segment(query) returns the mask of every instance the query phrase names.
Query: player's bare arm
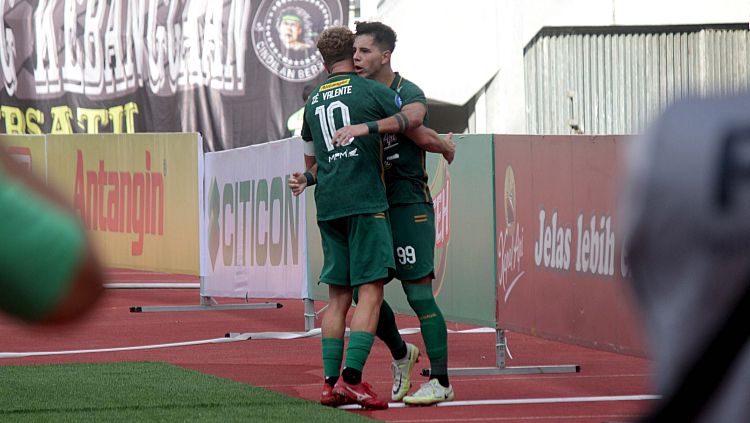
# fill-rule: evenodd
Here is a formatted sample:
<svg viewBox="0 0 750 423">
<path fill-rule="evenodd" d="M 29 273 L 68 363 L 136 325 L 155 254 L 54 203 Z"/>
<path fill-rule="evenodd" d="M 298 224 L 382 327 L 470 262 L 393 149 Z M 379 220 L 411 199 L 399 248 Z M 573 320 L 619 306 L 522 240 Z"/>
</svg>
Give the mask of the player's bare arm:
<svg viewBox="0 0 750 423">
<path fill-rule="evenodd" d="M 420 102 L 415 101 L 404 105 L 401 109 L 404 114 L 408 120 L 409 126 L 411 128 L 417 128 L 422 125 L 425 117 L 427 113 L 426 105 Z"/>
<path fill-rule="evenodd" d="M 305 155 L 305 164 L 308 169 L 304 172 L 293 172 L 288 181 L 288 186 L 291 190 L 294 196 L 299 196 L 308 186 L 313 185 L 317 182 L 317 173 L 318 167 L 314 156 Z"/>
<path fill-rule="evenodd" d="M 433 129 L 425 127 L 421 124 L 426 110 L 422 103 L 411 103 L 404 106 L 398 114 L 373 123 L 377 126 L 377 133 L 388 133 L 401 132 L 400 129 L 406 129 L 402 131 L 421 148 L 426 151 L 441 154 L 450 164 L 455 156 L 455 145 L 452 140 L 452 133 L 442 139 Z M 332 140 L 333 146 L 346 145 L 352 141 L 354 137 L 363 136 L 376 130 L 371 129 L 373 122 L 347 126 L 338 130 Z M 401 122 L 396 131 L 390 130 L 394 119 Z M 412 127 L 410 123 L 417 117 L 420 124 Z M 379 124 L 385 122 L 383 126 Z"/>
<path fill-rule="evenodd" d="M 452 140 L 452 133 L 450 133 L 443 139 L 432 129 L 421 125 L 420 127 L 407 131 L 406 135 L 418 146 L 422 149 L 429 152 L 441 154 L 450 165 L 455 157 L 455 144 Z"/>
<path fill-rule="evenodd" d="M 421 122 L 417 125 L 412 126 L 408 117 L 404 111 L 400 111 L 394 115 L 377 121 L 353 125 L 346 126 L 337 130 L 332 139 L 333 146 L 347 145 L 356 137 L 367 135 L 369 133 L 404 133 L 408 130 L 421 126 Z"/>
</svg>

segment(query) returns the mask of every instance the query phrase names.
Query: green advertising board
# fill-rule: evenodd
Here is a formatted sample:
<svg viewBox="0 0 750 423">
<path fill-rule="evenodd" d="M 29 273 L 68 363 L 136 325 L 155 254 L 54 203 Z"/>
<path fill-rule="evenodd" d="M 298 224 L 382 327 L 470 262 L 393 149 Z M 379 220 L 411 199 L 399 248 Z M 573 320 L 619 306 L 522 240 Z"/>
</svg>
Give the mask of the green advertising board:
<svg viewBox="0 0 750 423">
<path fill-rule="evenodd" d="M 493 154 L 493 135 L 454 135 L 456 146 L 456 159 L 449 167 L 440 155 L 428 154 L 427 167 L 430 178 L 430 187 L 434 201 L 436 222 L 435 280 L 433 284 L 433 291 L 447 321 L 494 327 L 496 322 L 495 241 Z M 328 300 L 327 287 L 317 283 L 322 263 L 322 256 L 320 236 L 315 219 L 316 214 L 312 192 L 307 192 L 308 268 L 311 297 L 316 300 Z M 397 312 L 414 315 L 407 302 L 399 281 L 395 280 L 386 286 L 386 299 Z"/>
</svg>

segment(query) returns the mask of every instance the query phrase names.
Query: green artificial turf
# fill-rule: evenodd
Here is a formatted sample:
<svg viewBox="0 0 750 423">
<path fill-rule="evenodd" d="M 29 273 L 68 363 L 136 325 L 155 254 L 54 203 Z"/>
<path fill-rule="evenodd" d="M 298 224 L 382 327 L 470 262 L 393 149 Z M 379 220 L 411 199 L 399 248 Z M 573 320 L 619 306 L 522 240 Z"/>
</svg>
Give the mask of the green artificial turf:
<svg viewBox="0 0 750 423">
<path fill-rule="evenodd" d="M 361 422 L 370 420 L 358 415 L 325 407 L 313 402 L 287 396 L 267 390 L 161 363 L 139 362 L 135 363 L 89 363 L 60 365 L 0 366 L 0 422 L 43 422 L 58 421 L 81 422 L 184 422 L 231 421 L 254 422 Z"/>
</svg>

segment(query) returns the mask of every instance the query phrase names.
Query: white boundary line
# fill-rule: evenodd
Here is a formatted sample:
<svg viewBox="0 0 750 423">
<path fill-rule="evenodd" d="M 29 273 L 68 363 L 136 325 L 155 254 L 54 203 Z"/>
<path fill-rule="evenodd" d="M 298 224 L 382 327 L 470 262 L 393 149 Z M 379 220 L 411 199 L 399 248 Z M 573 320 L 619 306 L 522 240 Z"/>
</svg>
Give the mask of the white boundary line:
<svg viewBox="0 0 750 423">
<path fill-rule="evenodd" d="M 536 398 L 510 399 L 463 401 L 448 401 L 435 404 L 434 406 L 441 407 L 475 406 L 492 405 L 509 405 L 532 404 L 569 403 L 592 402 L 631 401 L 648 401 L 657 400 L 662 397 L 658 395 L 624 395 L 622 396 L 603 396 L 581 397 Z M 403 403 L 389 403 L 389 408 L 408 408 L 409 406 Z M 337 407 L 340 409 L 351 409 L 355 410 L 363 408 L 358 405 L 346 405 Z"/>
<path fill-rule="evenodd" d="M 35 356 L 60 355 L 125 351 L 164 348 L 209 344 L 214 344 L 241 341 L 253 339 L 257 340 L 280 339 L 284 340 L 317 337 L 321 335 L 321 328 L 316 328 L 306 332 L 267 332 L 245 333 L 230 333 L 228 337 L 172 343 L 138 346 L 95 349 L 56 351 L 30 352 L 0 352 L 0 359 L 7 358 L 19 358 Z M 449 333 L 461 333 L 465 334 L 494 332 L 494 329 L 488 328 L 476 328 L 459 331 L 448 330 Z M 399 331 L 402 334 L 412 334 L 420 332 L 420 328 L 406 328 Z"/>
<path fill-rule="evenodd" d="M 35 352 L 6 352 L 0 353 L 0 359 L 5 358 L 19 358 L 35 356 L 60 355 L 110 352 L 140 350 L 176 347 L 209 344 L 216 344 L 241 341 L 249 339 L 249 337 L 239 336 L 228 338 L 218 338 L 203 340 L 183 342 L 140 346 L 97 349 L 79 350 L 57 351 Z"/>
</svg>

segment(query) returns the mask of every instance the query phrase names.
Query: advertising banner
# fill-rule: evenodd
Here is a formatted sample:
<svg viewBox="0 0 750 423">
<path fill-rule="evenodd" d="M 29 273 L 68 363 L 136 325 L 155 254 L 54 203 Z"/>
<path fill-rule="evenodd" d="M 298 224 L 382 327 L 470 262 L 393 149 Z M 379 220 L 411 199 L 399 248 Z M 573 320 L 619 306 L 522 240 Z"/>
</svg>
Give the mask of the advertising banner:
<svg viewBox="0 0 750 423">
<path fill-rule="evenodd" d="M 119 267 L 194 275 L 200 275 L 200 242 L 203 191 L 202 143 L 199 134 L 142 134 L 57 135 L 48 137 L 48 180 L 73 206 L 91 235 L 105 265 Z"/>
<path fill-rule="evenodd" d="M 208 250 L 208 273 L 201 294 L 205 296 L 255 298 L 307 298 L 307 267 L 305 194 L 295 198 L 286 184 L 291 172 L 303 170 L 303 141 L 298 137 L 259 145 L 206 154 L 207 207 L 206 211 Z"/>
<path fill-rule="evenodd" d="M 456 146 L 456 160 L 449 166 L 440 155 L 428 153 L 426 165 L 435 213 L 436 244 L 435 249 L 435 278 L 433 282 L 433 292 L 445 318 L 450 321 L 495 327 L 495 276 L 492 159 L 492 135 L 454 135 Z M 316 299 L 328 300 L 327 284 L 317 284 L 322 264 L 320 233 L 316 223 L 314 199 L 311 194 L 307 200 L 311 287 Z M 407 302 L 400 281 L 394 280 L 385 286 L 386 299 L 393 308 L 401 313 L 414 314 Z"/>
<path fill-rule="evenodd" d="M 626 139 L 613 137 L 585 137 L 499 136 L 495 135 L 495 163 L 498 293 L 498 326 L 574 343 L 630 353 L 644 353 L 645 349 L 627 287 L 627 258 L 623 256 L 622 243 L 616 232 L 617 221 L 618 165 Z"/>
<path fill-rule="evenodd" d="M 167 132 L 199 132 L 203 134 L 206 150 L 213 151 L 260 143 L 290 136 L 286 120 L 304 104 L 303 93 L 306 84 L 315 85 L 325 79 L 322 60 L 314 44 L 325 27 L 346 24 L 349 7 L 349 0 L 121 0 L 99 1 L 61 0 L 2 0 L 0 7 L 0 132 L 11 134 L 41 134 Z"/>
</svg>

